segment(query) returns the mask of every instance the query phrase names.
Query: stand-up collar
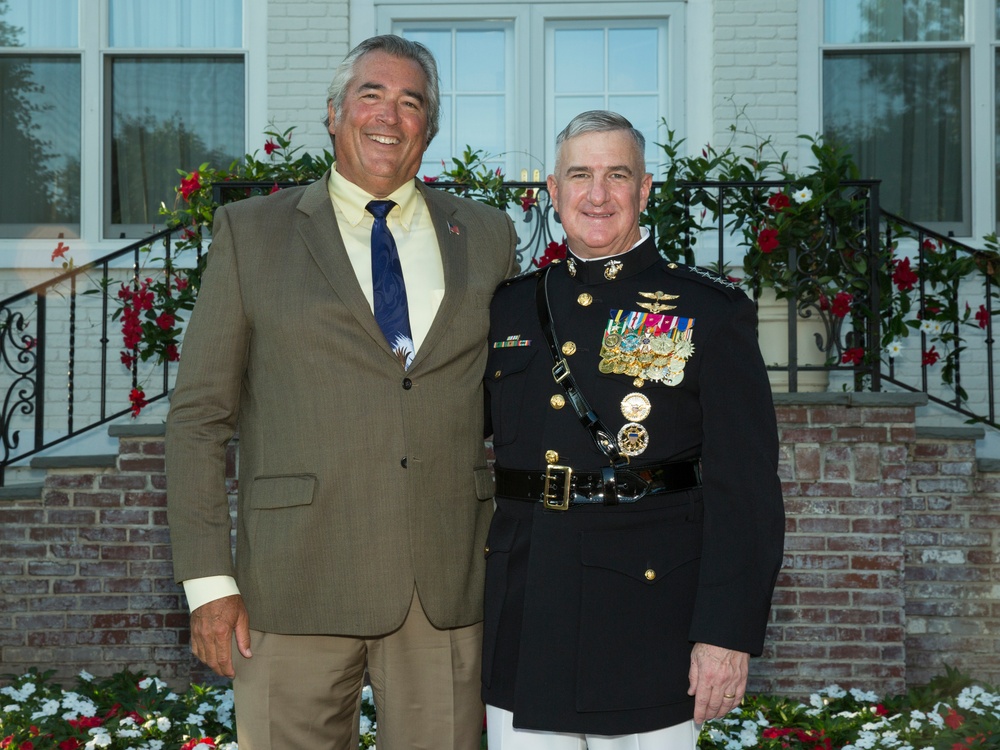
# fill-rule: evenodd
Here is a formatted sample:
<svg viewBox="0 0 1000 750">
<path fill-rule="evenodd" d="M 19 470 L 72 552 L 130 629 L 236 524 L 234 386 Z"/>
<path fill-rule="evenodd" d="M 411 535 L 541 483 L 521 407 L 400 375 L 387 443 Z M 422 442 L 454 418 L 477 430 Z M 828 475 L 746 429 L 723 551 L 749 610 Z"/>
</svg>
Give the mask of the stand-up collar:
<svg viewBox="0 0 1000 750">
<path fill-rule="evenodd" d="M 644 271 L 659 261 L 661 257 L 651 234 L 629 251 L 611 257 L 589 260 L 580 259 L 570 251 L 567 255 L 564 265 L 566 272 L 578 282 L 585 285 L 610 283 L 616 280 L 631 277 Z"/>
</svg>

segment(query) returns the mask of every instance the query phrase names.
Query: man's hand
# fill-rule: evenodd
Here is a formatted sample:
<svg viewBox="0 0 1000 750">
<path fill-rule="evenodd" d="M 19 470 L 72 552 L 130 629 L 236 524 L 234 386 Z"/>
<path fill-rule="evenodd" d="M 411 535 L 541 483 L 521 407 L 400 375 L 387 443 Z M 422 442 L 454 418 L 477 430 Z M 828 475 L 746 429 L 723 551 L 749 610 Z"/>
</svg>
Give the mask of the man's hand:
<svg viewBox="0 0 1000 750">
<path fill-rule="evenodd" d="M 703 643 L 695 643 L 691 653 L 691 663 L 689 671 L 689 686 L 688 694 L 696 697 L 695 704 L 694 721 L 699 724 L 727 713 L 743 699 L 748 674 L 749 654 Z"/>
<path fill-rule="evenodd" d="M 241 655 L 246 658 L 251 658 L 249 624 L 248 616 L 241 595 L 230 595 L 207 603 L 194 610 L 191 615 L 191 642 L 192 650 L 196 657 L 218 674 L 231 679 L 235 676 L 231 652 L 232 637 L 235 631 L 237 647 Z"/>
</svg>

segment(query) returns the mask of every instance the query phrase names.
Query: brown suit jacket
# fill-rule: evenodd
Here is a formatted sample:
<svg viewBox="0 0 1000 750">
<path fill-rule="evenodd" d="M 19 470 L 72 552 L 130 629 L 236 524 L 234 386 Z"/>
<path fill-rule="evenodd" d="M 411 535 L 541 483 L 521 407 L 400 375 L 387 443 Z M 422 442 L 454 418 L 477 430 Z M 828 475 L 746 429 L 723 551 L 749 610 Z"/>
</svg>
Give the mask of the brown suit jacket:
<svg viewBox="0 0 1000 750">
<path fill-rule="evenodd" d="M 188 328 L 167 426 L 168 511 L 176 580 L 215 575 L 236 575 L 253 628 L 269 632 L 375 636 L 394 630 L 406 616 L 415 584 L 428 619 L 439 628 L 467 625 L 482 620 L 483 546 L 492 511 L 492 483 L 483 447 L 482 387 L 491 297 L 496 284 L 515 270 L 513 251 L 516 240 L 511 220 L 494 209 L 417 184 L 429 208 L 441 250 L 446 288 L 438 313 L 409 370 L 404 371 L 379 330 L 343 246 L 324 180 L 222 207 L 216 212 L 210 258 Z M 230 549 L 230 514 L 225 481 L 225 447 L 237 431 L 240 443 L 236 558 L 234 567 Z"/>
</svg>

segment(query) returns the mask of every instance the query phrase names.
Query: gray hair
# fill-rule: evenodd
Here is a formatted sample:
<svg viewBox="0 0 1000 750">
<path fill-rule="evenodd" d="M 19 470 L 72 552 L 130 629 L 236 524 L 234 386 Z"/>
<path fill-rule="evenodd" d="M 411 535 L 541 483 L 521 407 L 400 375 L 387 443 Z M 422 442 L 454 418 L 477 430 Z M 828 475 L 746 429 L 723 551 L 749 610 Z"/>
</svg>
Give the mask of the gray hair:
<svg viewBox="0 0 1000 750">
<path fill-rule="evenodd" d="M 605 110 L 590 110 L 575 116 L 563 130 L 556 136 L 556 174 L 558 175 L 562 149 L 564 142 L 574 137 L 587 133 L 600 132 L 623 131 L 629 135 L 634 143 L 640 163 L 645 171 L 645 138 L 641 132 L 634 127 L 628 119 L 617 113 Z"/>
<path fill-rule="evenodd" d="M 437 65 L 433 55 L 423 44 L 394 35 L 381 35 L 367 39 L 360 43 L 345 57 L 336 70 L 328 90 L 327 103 L 331 104 L 339 117 L 348 88 L 354 78 L 356 64 L 365 54 L 380 51 L 395 57 L 416 61 L 421 67 L 426 77 L 427 141 L 428 145 L 438 132 L 440 124 L 440 97 Z M 328 114 L 324 122 L 328 128 L 330 124 Z"/>
</svg>

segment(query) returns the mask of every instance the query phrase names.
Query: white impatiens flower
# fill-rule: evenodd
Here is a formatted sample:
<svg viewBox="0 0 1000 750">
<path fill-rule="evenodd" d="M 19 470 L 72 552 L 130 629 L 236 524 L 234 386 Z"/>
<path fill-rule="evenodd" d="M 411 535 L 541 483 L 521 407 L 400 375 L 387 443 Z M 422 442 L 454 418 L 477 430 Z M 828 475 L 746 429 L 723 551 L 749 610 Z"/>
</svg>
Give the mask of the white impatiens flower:
<svg viewBox="0 0 1000 750">
<path fill-rule="evenodd" d="M 85 670 L 81 670 L 79 674 L 79 678 L 87 682 L 91 682 L 95 679 L 94 676 Z"/>
<path fill-rule="evenodd" d="M 205 720 L 204 716 L 200 714 L 193 713 L 188 715 L 185 721 L 188 724 L 192 724 L 200 727 L 204 724 Z"/>
<path fill-rule="evenodd" d="M 156 739 L 150 739 L 147 744 L 149 750 L 162 750 L 164 743 L 163 741 Z"/>
<path fill-rule="evenodd" d="M 228 742 L 222 744 L 218 746 L 218 750 L 238 750 L 238 744 L 235 742 Z"/>
<path fill-rule="evenodd" d="M 861 703 L 877 703 L 879 699 L 878 695 L 872 691 L 863 691 L 857 688 L 851 688 L 849 692 L 855 700 Z"/>
<path fill-rule="evenodd" d="M 60 710 L 60 701 L 52 699 L 46 699 L 38 710 L 32 713 L 31 717 L 33 721 L 46 717 L 55 715 Z"/>
<path fill-rule="evenodd" d="M 901 354 L 904 348 L 902 342 L 898 340 L 892 340 L 886 348 L 886 353 L 890 358 L 894 359 Z"/>
<path fill-rule="evenodd" d="M 156 677 L 150 677 L 142 679 L 138 684 L 138 687 L 143 690 L 147 689 L 151 686 L 155 686 L 157 693 L 167 687 L 168 687 L 167 683 Z"/>
<path fill-rule="evenodd" d="M 792 198 L 799 204 L 803 204 L 808 202 L 813 198 L 813 193 L 811 189 L 807 187 L 804 187 L 799 190 L 792 193 Z"/>
<path fill-rule="evenodd" d="M 9 704 L 4 706 L 3 711 L 7 713 L 17 712 L 21 710 L 21 706 L 15 703 L 16 704 Z"/>
<path fill-rule="evenodd" d="M 94 750 L 94 748 L 105 748 L 110 746 L 112 742 L 112 737 L 104 728 L 95 728 L 90 730 L 92 734 L 92 738 L 85 743 L 84 747 L 88 750 Z"/>
<path fill-rule="evenodd" d="M 172 724 L 169 718 L 164 716 L 156 717 L 156 727 L 162 732 L 167 732 L 171 728 Z"/>
<path fill-rule="evenodd" d="M 360 717 L 360 734 L 363 735 L 368 734 L 372 729 L 372 721 L 366 716 L 363 713 Z"/>
</svg>

